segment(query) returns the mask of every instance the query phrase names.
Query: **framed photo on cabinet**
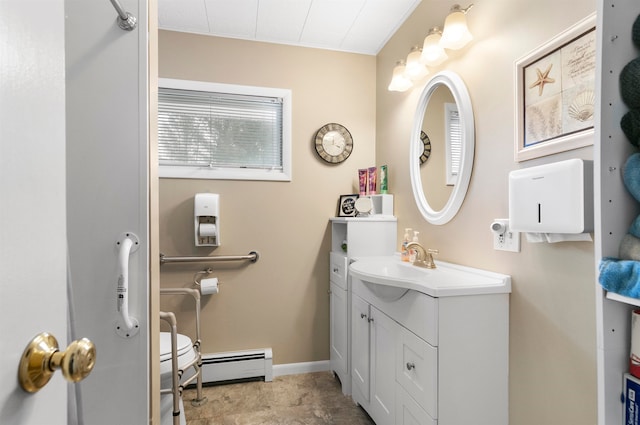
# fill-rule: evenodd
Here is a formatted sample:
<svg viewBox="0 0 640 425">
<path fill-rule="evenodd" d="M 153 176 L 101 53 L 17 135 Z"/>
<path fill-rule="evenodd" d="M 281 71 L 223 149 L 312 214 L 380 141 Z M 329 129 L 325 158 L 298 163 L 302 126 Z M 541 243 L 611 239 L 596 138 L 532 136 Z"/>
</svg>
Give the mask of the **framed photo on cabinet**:
<svg viewBox="0 0 640 425">
<path fill-rule="evenodd" d="M 349 194 L 347 195 L 341 195 L 339 199 L 338 208 L 338 217 L 355 217 L 357 212 L 355 207 L 355 203 L 359 196 L 358 194 Z"/>
</svg>

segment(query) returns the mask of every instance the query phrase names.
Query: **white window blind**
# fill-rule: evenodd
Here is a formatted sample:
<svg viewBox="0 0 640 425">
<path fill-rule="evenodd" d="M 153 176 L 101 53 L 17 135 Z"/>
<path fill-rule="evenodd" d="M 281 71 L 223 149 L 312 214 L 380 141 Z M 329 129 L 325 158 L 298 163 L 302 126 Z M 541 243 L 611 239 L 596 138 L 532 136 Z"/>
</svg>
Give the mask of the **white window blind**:
<svg viewBox="0 0 640 425">
<path fill-rule="evenodd" d="M 236 179 L 290 180 L 290 148 L 288 138 L 290 119 L 290 107 L 285 104 L 290 98 L 290 92 L 277 89 L 265 89 L 174 80 L 161 80 L 158 95 L 158 153 L 161 177 L 223 178 Z M 274 91 L 273 95 L 269 95 L 269 90 Z"/>
<path fill-rule="evenodd" d="M 456 183 L 460 168 L 462 151 L 462 132 L 459 114 L 456 103 L 445 103 L 445 129 L 446 151 L 446 185 L 453 185 Z"/>
</svg>

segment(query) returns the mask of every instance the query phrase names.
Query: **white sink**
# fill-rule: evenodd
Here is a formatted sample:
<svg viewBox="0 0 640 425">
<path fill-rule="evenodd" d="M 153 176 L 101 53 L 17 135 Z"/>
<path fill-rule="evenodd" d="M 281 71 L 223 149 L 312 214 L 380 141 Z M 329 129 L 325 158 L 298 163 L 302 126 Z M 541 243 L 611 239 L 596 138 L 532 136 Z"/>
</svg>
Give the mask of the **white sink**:
<svg viewBox="0 0 640 425">
<path fill-rule="evenodd" d="M 400 261 L 399 256 L 387 256 L 383 257 L 365 257 L 359 258 L 349 266 L 350 275 L 361 280 L 382 298 L 390 301 L 401 297 L 409 290 L 414 290 L 435 297 L 486 294 L 511 293 L 511 281 L 510 276 L 444 262 L 436 261 L 436 269 L 428 269 L 416 266 L 410 263 Z"/>
</svg>

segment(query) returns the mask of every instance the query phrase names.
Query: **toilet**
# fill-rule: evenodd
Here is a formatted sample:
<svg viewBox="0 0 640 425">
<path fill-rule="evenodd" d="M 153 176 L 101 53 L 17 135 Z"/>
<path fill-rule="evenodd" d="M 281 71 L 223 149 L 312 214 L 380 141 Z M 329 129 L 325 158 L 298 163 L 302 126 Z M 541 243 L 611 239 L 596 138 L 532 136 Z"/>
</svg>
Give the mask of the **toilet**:
<svg viewBox="0 0 640 425">
<path fill-rule="evenodd" d="M 180 381 L 183 382 L 195 374 L 195 368 L 188 366 L 197 360 L 197 352 L 193 345 L 192 340 L 187 336 L 181 334 L 177 334 L 177 345 L 178 369 L 184 371 Z M 160 362 L 161 384 L 161 389 L 170 389 L 172 386 L 172 373 L 171 332 L 160 332 Z M 160 400 L 161 416 L 161 425 L 173 425 L 173 393 L 163 393 Z M 182 398 L 180 398 L 180 425 L 186 425 L 186 420 L 184 416 L 184 410 Z"/>
</svg>

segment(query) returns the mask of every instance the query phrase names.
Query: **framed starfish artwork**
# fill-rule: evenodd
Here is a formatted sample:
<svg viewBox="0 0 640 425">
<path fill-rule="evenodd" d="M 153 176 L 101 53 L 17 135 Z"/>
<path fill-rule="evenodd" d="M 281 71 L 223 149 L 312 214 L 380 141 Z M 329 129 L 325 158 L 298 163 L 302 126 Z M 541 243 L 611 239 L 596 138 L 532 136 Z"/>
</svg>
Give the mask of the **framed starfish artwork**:
<svg viewBox="0 0 640 425">
<path fill-rule="evenodd" d="M 518 162 L 586 146 L 593 144 L 594 136 L 596 46 L 596 17 L 595 12 L 520 59 L 516 63 L 516 133 L 514 159 Z"/>
</svg>

